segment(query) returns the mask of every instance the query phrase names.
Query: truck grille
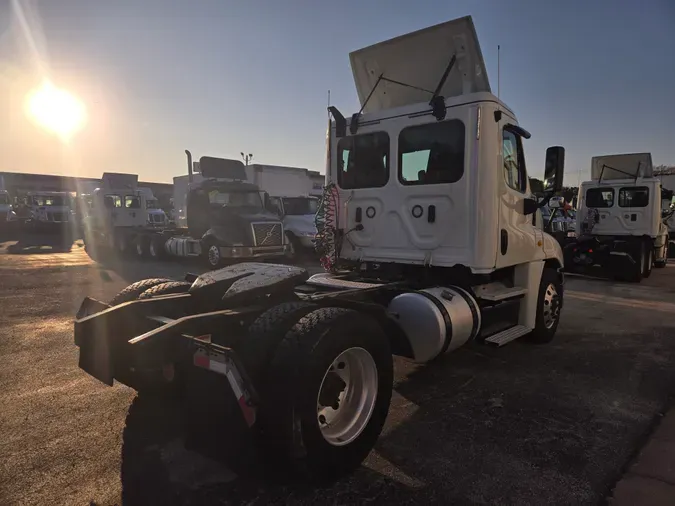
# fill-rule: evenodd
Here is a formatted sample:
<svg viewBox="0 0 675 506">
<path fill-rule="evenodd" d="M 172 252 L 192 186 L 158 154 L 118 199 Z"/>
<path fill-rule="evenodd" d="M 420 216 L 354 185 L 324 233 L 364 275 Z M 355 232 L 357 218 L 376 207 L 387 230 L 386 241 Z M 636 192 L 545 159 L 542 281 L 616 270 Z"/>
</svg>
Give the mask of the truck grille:
<svg viewBox="0 0 675 506">
<path fill-rule="evenodd" d="M 254 246 L 281 246 L 283 243 L 283 228 L 280 222 L 274 223 L 253 223 L 252 226 L 254 238 Z"/>
</svg>

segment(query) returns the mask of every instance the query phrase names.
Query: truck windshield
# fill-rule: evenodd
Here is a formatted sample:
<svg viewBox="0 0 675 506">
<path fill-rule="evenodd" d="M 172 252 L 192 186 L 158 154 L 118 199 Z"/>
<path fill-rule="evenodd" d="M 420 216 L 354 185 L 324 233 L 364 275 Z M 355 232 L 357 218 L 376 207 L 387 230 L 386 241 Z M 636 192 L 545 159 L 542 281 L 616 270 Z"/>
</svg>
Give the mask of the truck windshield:
<svg viewBox="0 0 675 506">
<path fill-rule="evenodd" d="M 284 209 L 285 215 L 315 215 L 318 207 L 318 200 L 316 199 L 300 197 L 296 197 L 292 198 L 283 198 Z"/>
<path fill-rule="evenodd" d="M 261 196 L 257 191 L 245 192 L 232 192 L 234 191 L 223 192 L 218 190 L 209 191 L 209 203 L 214 204 L 229 208 L 241 207 L 256 208 L 262 208 L 263 206 Z"/>
<path fill-rule="evenodd" d="M 39 206 L 64 206 L 68 205 L 66 198 L 62 196 L 32 196 L 33 204 Z"/>
<path fill-rule="evenodd" d="M 9 197 L 8 195 L 4 194 L 0 194 L 0 205 L 9 205 L 10 202 Z"/>
</svg>

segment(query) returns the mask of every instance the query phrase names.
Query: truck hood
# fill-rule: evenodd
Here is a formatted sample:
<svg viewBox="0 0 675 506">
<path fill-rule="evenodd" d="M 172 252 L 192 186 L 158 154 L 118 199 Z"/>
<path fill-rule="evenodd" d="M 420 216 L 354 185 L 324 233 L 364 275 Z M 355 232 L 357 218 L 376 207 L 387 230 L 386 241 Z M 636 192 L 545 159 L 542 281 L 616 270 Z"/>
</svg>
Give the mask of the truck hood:
<svg viewBox="0 0 675 506">
<path fill-rule="evenodd" d="M 598 181 L 602 174 L 602 180 L 628 179 L 640 177 L 648 178 L 653 176 L 653 169 L 651 153 L 633 153 L 629 154 L 620 154 L 597 156 L 592 158 L 591 165 L 591 176 L 593 181 Z"/>
<path fill-rule="evenodd" d="M 316 234 L 317 231 L 315 223 L 315 215 L 310 214 L 308 215 L 288 215 L 284 217 L 283 221 L 285 229 L 290 231 L 310 234 Z"/>
<path fill-rule="evenodd" d="M 466 16 L 388 40 L 350 53 L 350 61 L 358 96 L 362 106 L 381 75 L 387 79 L 404 83 L 408 86 L 382 80 L 374 90 L 364 109 L 366 113 L 429 101 L 453 56 L 457 56 L 456 61 L 440 91 L 440 96 L 449 97 L 478 92 L 491 92 L 490 86 L 481 50 L 471 16 Z"/>
</svg>

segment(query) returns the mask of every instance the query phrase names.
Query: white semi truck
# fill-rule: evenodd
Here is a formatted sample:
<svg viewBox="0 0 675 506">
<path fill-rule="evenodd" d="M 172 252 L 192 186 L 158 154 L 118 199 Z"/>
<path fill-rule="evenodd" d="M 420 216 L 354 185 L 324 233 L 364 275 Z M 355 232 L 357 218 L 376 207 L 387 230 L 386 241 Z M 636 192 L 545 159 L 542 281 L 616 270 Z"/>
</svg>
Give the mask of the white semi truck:
<svg viewBox="0 0 675 506">
<path fill-rule="evenodd" d="M 74 220 L 74 216 L 72 202 L 73 198 L 71 194 L 67 192 L 47 191 L 34 191 L 27 192 L 24 198 L 24 203 L 27 208 L 28 212 L 27 220 L 26 224 L 30 227 L 43 230 L 61 230 L 70 225 Z"/>
<path fill-rule="evenodd" d="M 303 195 L 287 196 L 289 195 L 276 196 L 270 195 L 268 201 L 268 208 L 282 218 L 287 242 L 287 256 L 291 259 L 297 259 L 314 252 L 315 240 L 317 232 L 315 220 L 319 201 L 318 197 Z"/>
<path fill-rule="evenodd" d="M 301 168 L 271 165 L 251 164 L 246 167 L 248 178 L 270 197 L 266 202 L 269 209 L 280 216 L 283 222 L 287 245 L 287 257 L 294 259 L 305 256 L 314 250 L 314 238 L 316 234 L 315 217 L 318 206 L 318 196 L 313 195 L 313 191 L 315 178 L 309 170 Z"/>
<path fill-rule="evenodd" d="M 154 387 L 181 397 L 187 414 L 186 445 L 208 452 L 225 439 L 238 444 L 252 434 L 269 461 L 312 478 L 334 478 L 357 468 L 376 443 L 388 414 L 393 385 L 393 354 L 420 363 L 435 361 L 467 344 L 501 346 L 519 338 L 542 344 L 554 339 L 563 307 L 563 255 L 559 243 L 544 230 L 540 209 L 548 200 L 535 198 L 530 191 L 524 153 L 530 134 L 517 123 L 515 113 L 492 93 L 471 17 L 464 17 L 357 51 L 349 55 L 362 110 L 347 118 L 332 105 L 327 147 L 327 183 L 317 214 L 317 238 L 327 272 L 310 277 L 302 267 L 246 262 L 180 281 L 145 279 L 129 286 L 106 304 L 86 297 L 75 319 L 75 342 L 80 350 L 80 367 L 109 386 L 116 380 L 150 395 Z M 564 148 L 552 147 L 546 151 L 545 190 L 547 198 L 562 187 Z M 230 419 L 216 418 L 215 411 L 229 413 Z"/>
<path fill-rule="evenodd" d="M 5 229 L 14 225 L 18 222 L 17 214 L 13 209 L 13 207 L 9 193 L 5 189 L 0 189 L 0 229 Z"/>
<path fill-rule="evenodd" d="M 286 249 L 283 227 L 279 217 L 264 208 L 264 196 L 257 186 L 247 182 L 243 164 L 239 161 L 207 157 L 202 157 L 198 165 L 193 165 L 190 152 L 186 152 L 188 156 L 188 175 L 174 178 L 174 202 L 176 214 L 176 227 L 170 227 L 165 213 L 156 208 L 156 200 L 148 188 L 139 188 L 136 174 L 103 174 L 103 187 L 93 192 L 92 216 L 85 230 L 85 243 L 91 248 L 115 249 L 119 255 L 134 253 L 140 257 L 158 258 L 162 256 L 203 258 L 211 268 L 221 267 L 224 261 L 241 261 L 245 259 L 264 259 L 284 256 Z M 200 172 L 196 173 L 193 167 L 200 167 Z"/>
<path fill-rule="evenodd" d="M 662 181 L 653 175 L 651 153 L 630 153 L 592 157 L 591 180 L 581 183 L 579 191 L 579 205 L 577 215 L 577 240 L 565 247 L 567 269 L 584 272 L 601 267 L 617 278 L 638 282 L 643 278 L 649 277 L 653 267 L 666 267 L 669 233 L 662 215 Z"/>
</svg>

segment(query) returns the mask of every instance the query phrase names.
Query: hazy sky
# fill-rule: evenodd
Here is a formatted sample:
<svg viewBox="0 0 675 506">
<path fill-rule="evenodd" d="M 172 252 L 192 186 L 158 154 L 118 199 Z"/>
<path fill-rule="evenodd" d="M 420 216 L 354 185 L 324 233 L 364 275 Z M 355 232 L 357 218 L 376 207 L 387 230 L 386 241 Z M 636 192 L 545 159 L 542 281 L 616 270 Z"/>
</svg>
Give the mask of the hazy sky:
<svg viewBox="0 0 675 506">
<path fill-rule="evenodd" d="M 20 1 L 28 25 L 22 24 L 14 13 L 15 0 L 0 0 L 0 171 L 76 174 L 98 178 L 103 171 L 137 172 L 143 180 L 166 181 L 185 172 L 184 149 L 191 149 L 194 155 L 238 157 L 240 151 L 252 152 L 257 162 L 324 170 L 327 89 L 331 90 L 332 101 L 346 116 L 359 109 L 348 57 L 348 52 L 401 34 L 469 14 L 473 16 L 494 92 L 497 87 L 497 44 L 501 45 L 501 97 L 517 114 L 520 124 L 534 134 L 525 146 L 530 177 L 542 174 L 545 147 L 559 144 L 567 147 L 567 184 L 588 176 L 591 155 L 651 150 L 655 164 L 675 164 L 675 2 L 671 0 L 518 1 L 346 0 L 338 2 L 299 0 L 68 0 Z M 45 77 L 78 96 L 88 108 L 88 126 L 67 145 L 27 121 L 23 108 L 26 93 Z"/>
</svg>

